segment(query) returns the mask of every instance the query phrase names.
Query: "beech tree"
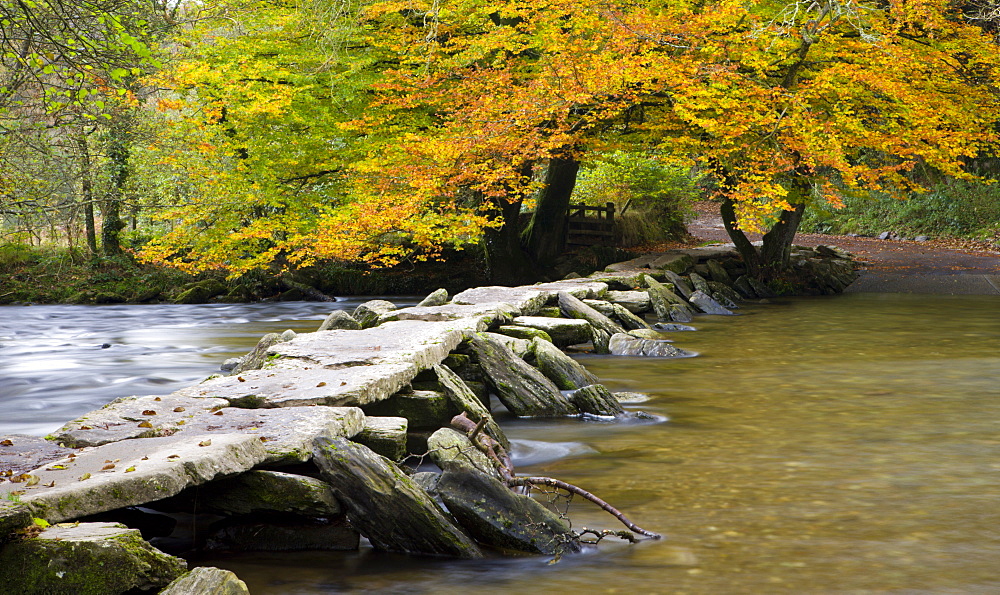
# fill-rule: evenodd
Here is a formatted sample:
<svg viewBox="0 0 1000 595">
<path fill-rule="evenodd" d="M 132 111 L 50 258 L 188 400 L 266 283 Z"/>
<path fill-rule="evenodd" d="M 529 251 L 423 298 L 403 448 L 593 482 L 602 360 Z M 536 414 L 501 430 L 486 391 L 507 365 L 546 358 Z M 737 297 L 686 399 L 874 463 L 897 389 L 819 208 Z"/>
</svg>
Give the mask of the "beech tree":
<svg viewBox="0 0 1000 595">
<path fill-rule="evenodd" d="M 788 258 L 790 243 L 806 206 L 820 196 L 835 202 L 841 193 L 883 190 L 903 195 L 920 187 L 908 173 L 920 164 L 963 179 L 966 161 L 997 142 L 996 53 L 990 37 L 941 0 L 870 5 L 851 1 L 739 2 L 735 0 L 623 3 L 589 0 L 549 0 L 536 3 L 460 1 L 450 3 L 385 0 L 335 10 L 324 0 L 315 0 L 295 9 L 271 4 L 195 30 L 190 52 L 170 72 L 173 95 L 162 98 L 177 134 L 165 159 L 195 190 L 182 208 L 169 214 L 180 226 L 147 251 L 151 258 L 192 267 L 224 266 L 237 271 L 279 262 L 302 264 L 324 257 L 388 263 L 485 238 L 495 266 L 507 265 L 500 277 L 516 281 L 518 272 L 549 261 L 561 250 L 562 216 L 580 162 L 589 151 L 624 151 L 693 159 L 716 177 L 726 226 L 751 270 L 763 277 L 778 273 Z M 535 222 L 522 238 L 513 223 L 525 201 L 535 201 Z M 761 250 L 748 242 L 746 231 L 766 231 Z"/>
</svg>

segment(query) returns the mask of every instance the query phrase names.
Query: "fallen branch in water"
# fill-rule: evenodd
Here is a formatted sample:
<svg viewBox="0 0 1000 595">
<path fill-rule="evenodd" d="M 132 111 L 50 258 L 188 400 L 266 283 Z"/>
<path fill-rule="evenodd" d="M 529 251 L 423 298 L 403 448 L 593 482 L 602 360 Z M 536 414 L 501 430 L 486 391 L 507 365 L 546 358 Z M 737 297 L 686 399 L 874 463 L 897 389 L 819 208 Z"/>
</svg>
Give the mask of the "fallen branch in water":
<svg viewBox="0 0 1000 595">
<path fill-rule="evenodd" d="M 510 487 L 534 487 L 542 485 L 557 488 L 579 496 L 595 504 L 615 517 L 633 532 L 655 539 L 661 539 L 662 535 L 644 529 L 634 524 L 619 510 L 590 492 L 572 484 L 548 477 L 515 477 L 513 465 L 507 453 L 499 443 L 480 431 L 489 418 L 484 416 L 478 424 L 469 419 L 464 412 L 452 418 L 450 426 L 468 435 L 474 446 L 482 452 L 494 462 L 501 480 Z M 622 535 L 612 532 L 603 532 L 603 535 Z M 585 533 L 599 534 L 593 531 L 585 529 Z M 628 537 L 622 537 L 631 541 Z"/>
</svg>

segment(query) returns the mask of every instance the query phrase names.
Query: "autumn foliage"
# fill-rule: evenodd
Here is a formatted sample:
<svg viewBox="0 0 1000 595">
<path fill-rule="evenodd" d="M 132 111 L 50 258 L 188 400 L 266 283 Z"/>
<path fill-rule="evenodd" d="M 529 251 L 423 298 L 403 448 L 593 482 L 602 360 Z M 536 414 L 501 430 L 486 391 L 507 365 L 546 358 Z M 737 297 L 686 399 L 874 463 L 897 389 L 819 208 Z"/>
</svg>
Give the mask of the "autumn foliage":
<svg viewBox="0 0 1000 595">
<path fill-rule="evenodd" d="M 437 254 L 444 246 L 477 242 L 484 226 L 509 224 L 495 215 L 497 205 L 532 197 L 539 185 L 537 170 L 553 157 L 585 160 L 592 152 L 623 151 L 688 163 L 714 175 L 734 230 L 766 230 L 810 202 L 874 188 L 904 194 L 919 186 L 910 172 L 919 167 L 964 179 L 966 160 L 996 144 L 998 55 L 991 39 L 940 0 L 870 4 L 851 2 L 608 2 L 599 0 L 374 2 L 342 8 L 317 0 L 294 7 L 253 2 L 218 19 L 203 19 L 186 30 L 176 62 L 160 76 L 163 132 L 157 151 L 177 181 L 177 207 L 163 214 L 175 227 L 145 250 L 149 259 L 197 269 L 220 267 L 237 273 L 257 267 L 298 265 L 325 258 L 385 263 Z"/>
</svg>

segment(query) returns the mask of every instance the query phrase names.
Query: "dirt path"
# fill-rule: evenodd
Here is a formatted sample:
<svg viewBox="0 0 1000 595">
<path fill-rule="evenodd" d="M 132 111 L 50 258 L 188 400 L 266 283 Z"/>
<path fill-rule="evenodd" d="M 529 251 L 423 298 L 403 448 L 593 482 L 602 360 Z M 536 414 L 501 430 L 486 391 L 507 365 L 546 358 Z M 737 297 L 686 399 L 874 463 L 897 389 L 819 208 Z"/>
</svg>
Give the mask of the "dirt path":
<svg viewBox="0 0 1000 595">
<path fill-rule="evenodd" d="M 872 238 L 815 234 L 798 234 L 794 243 L 806 246 L 815 246 L 821 244 L 835 245 L 853 253 L 864 263 L 861 277 L 846 290 L 849 292 L 965 294 L 1000 294 L 1000 252 L 952 248 L 934 240 L 926 242 L 883 240 Z M 704 241 L 730 242 L 717 210 L 717 205 L 708 203 L 697 206 L 698 217 L 689 225 L 690 234 Z M 760 240 L 760 235 L 751 235 L 751 240 Z"/>
</svg>

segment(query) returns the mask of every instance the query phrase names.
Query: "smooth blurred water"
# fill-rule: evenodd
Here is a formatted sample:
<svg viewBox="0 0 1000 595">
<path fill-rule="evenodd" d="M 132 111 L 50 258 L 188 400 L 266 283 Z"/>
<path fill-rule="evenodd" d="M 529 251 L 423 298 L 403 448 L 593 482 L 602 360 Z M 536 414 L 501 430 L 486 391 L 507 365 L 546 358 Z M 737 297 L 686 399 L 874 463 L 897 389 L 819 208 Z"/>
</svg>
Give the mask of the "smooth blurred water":
<svg viewBox="0 0 1000 595">
<path fill-rule="evenodd" d="M 586 356 L 579 359 L 612 389 L 650 393 L 650 401 L 626 406 L 670 419 L 662 423 L 620 424 L 567 420 L 502 420 L 517 446 L 519 472 L 552 476 L 580 485 L 616 505 L 640 525 L 665 534 L 666 539 L 631 545 L 608 540 L 595 550 L 551 564 L 544 556 L 457 562 L 359 551 L 221 556 L 197 562 L 234 569 L 256 595 L 274 594 L 511 592 L 754 593 L 999 593 L 1000 589 L 1000 301 L 996 296 L 920 296 L 897 294 L 854 294 L 834 297 L 786 300 L 744 308 L 740 317 L 698 317 L 698 332 L 676 334 L 677 346 L 699 352 L 700 357 L 675 360 Z M 200 321 L 218 315 L 207 306 L 157 322 L 147 316 L 149 335 L 163 339 L 130 340 L 143 365 L 118 364 L 137 371 L 180 357 L 205 367 L 190 377 L 204 376 L 228 355 L 245 352 L 261 333 L 290 326 L 277 314 L 231 346 L 228 327 L 175 326 L 190 317 Z M 88 341 L 94 354 L 54 373 L 29 346 L 25 375 L 37 366 L 51 376 L 86 372 L 108 352 L 97 349 L 105 335 L 96 330 L 69 343 Z M 577 527 L 620 529 L 613 517 L 576 500 L 568 510 Z M 0 353 L 4 381 L 13 362 L 5 338 Z M 313 326 L 327 311 L 321 307 L 306 317 Z M 141 377 L 176 377 L 180 373 L 159 372 Z M 105 334 L 124 327 L 107 321 Z M 142 325 L 138 314 L 124 328 Z"/>
<path fill-rule="evenodd" d="M 60 305 L 0 306 L 0 435 L 14 433 L 44 435 L 76 417 L 122 396 L 164 394 L 190 385 L 214 373 L 225 359 L 246 354 L 264 333 L 285 331 L 312 332 L 333 309 L 352 310 L 369 297 L 345 298 L 333 303 L 293 302 L 247 304 L 66 306 Z M 413 305 L 413 298 L 393 298 L 398 305 Z"/>
</svg>

